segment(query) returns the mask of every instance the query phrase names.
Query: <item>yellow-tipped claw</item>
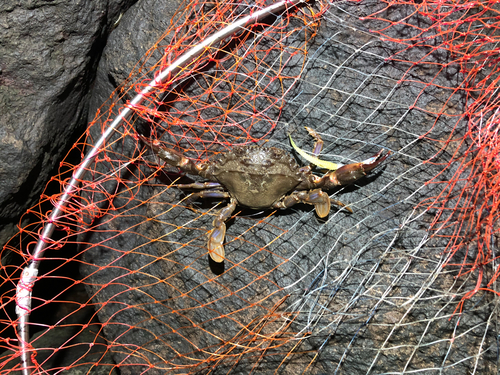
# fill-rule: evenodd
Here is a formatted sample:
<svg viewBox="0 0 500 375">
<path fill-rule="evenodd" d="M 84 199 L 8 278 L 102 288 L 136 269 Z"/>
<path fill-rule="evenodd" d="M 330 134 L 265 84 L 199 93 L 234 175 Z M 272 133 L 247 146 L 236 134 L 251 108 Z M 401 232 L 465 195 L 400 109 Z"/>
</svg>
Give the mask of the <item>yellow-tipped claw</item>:
<svg viewBox="0 0 500 375">
<path fill-rule="evenodd" d="M 223 262 L 225 258 L 225 253 L 223 243 L 225 237 L 226 229 L 226 225 L 223 223 L 221 223 L 220 227 L 214 229 L 210 232 L 207 246 L 208 248 L 209 254 L 212 260 L 219 263 Z"/>
</svg>

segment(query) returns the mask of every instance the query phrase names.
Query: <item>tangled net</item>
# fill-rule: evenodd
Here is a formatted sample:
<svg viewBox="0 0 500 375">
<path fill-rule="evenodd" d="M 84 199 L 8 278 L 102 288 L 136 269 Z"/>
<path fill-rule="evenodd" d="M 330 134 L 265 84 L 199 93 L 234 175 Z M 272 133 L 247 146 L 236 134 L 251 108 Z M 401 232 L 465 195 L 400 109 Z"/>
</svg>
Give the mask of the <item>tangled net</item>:
<svg viewBox="0 0 500 375">
<path fill-rule="evenodd" d="M 49 185 L 60 185 L 60 194 L 46 194 L 25 216 L 32 218 L 2 250 L 3 304 L 6 313 L 0 374 L 82 372 L 134 374 L 255 373 L 495 373 L 498 369 L 498 279 L 499 113 L 499 15 L 497 2 L 321 2 L 292 4 L 207 46 L 165 77 L 157 78 L 176 61 L 211 36 L 266 6 L 265 2 L 186 1 L 169 28 L 101 108 L 72 153 L 96 152 L 84 169 L 67 158 Z M 165 165 L 136 136 L 141 133 L 196 160 L 206 160 L 237 145 L 264 144 L 291 151 L 287 136 L 290 131 L 300 147 L 308 151 L 313 143 L 302 126 L 306 125 L 317 131 L 326 143 L 321 158 L 346 163 L 362 160 L 384 147 L 394 152 L 380 170 L 356 184 L 329 192 L 352 208 L 354 214 L 333 210 L 325 221 L 317 219 L 311 206 L 295 206 L 289 210 L 254 212 L 239 207 L 228 224 L 225 261 L 221 267 L 209 262 L 206 242 L 213 218 L 225 202 L 213 201 L 194 203 L 174 185 L 197 179 Z M 112 123 L 124 111 L 130 114 L 104 139 Z M 78 186 L 68 191 L 71 175 L 80 170 Z M 42 233 L 49 223 L 58 230 L 49 238 Z M 5 262 L 7 252 L 23 260 L 18 264 Z M 43 253 L 34 251 L 43 239 Z M 60 212 L 55 221 L 49 207 Z"/>
</svg>

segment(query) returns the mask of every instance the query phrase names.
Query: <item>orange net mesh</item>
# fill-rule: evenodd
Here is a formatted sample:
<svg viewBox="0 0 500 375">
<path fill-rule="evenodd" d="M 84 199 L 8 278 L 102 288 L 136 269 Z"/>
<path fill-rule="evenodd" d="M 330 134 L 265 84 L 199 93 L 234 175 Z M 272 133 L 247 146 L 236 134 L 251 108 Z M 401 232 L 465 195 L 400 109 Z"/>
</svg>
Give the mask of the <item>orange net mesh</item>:
<svg viewBox="0 0 500 375">
<path fill-rule="evenodd" d="M 249 373 L 460 373 L 493 373 L 497 372 L 498 256 L 498 144 L 499 16 L 496 2 L 306 2 L 276 13 L 208 47 L 146 94 L 141 104 L 132 101 L 164 68 L 218 31 L 265 6 L 267 2 L 186 1 L 174 17 L 175 21 L 103 106 L 61 166 L 37 205 L 27 212 L 18 233 L 3 249 L 2 260 L 4 326 L 0 374 L 13 373 L 28 365 L 28 372 L 54 374 L 63 372 L 140 374 Z M 194 204 L 176 184 L 204 180 L 168 166 L 137 138 L 139 133 L 201 162 L 238 145 L 263 144 L 291 151 L 287 137 L 290 132 L 301 148 L 309 151 L 313 143 L 302 126 L 315 129 L 326 142 L 320 158 L 348 163 L 363 160 L 384 148 L 394 152 L 379 171 L 353 185 L 328 192 L 352 208 L 353 214 L 334 209 L 325 220 L 319 220 L 310 206 L 298 205 L 289 209 L 258 212 L 238 207 L 229 221 L 225 241 L 226 261 L 218 265 L 208 260 L 207 239 L 216 213 L 227 203 L 216 200 L 200 200 Z M 59 205 L 64 189 L 78 165 L 72 160 L 89 152 L 124 107 L 133 113 L 104 143 L 65 206 Z M 29 314 L 29 341 L 23 345 L 15 309 L 33 288 Z M 52 221 L 57 229 L 41 258 L 33 259 L 33 252 L 45 226 Z M 21 271 L 32 261 L 40 261 L 39 272 L 20 285 Z M 58 206 L 63 212 L 54 223 L 49 213 Z M 61 193 L 47 193 L 56 186 Z"/>
</svg>

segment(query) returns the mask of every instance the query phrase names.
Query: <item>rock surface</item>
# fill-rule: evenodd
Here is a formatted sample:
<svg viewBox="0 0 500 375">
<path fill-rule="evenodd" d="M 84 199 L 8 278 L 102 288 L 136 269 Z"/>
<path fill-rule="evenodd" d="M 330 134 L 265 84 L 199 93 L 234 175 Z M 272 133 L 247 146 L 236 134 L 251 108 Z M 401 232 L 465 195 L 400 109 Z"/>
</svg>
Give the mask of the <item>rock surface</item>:
<svg viewBox="0 0 500 375">
<path fill-rule="evenodd" d="M 4 244 L 15 232 L 20 216 L 37 201 L 44 187 L 75 140 L 84 131 L 88 118 L 89 91 L 93 82 L 97 65 L 108 36 L 116 20 L 136 0 L 82 1 L 5 0 L 0 3 L 0 206 L 0 244 Z"/>
</svg>

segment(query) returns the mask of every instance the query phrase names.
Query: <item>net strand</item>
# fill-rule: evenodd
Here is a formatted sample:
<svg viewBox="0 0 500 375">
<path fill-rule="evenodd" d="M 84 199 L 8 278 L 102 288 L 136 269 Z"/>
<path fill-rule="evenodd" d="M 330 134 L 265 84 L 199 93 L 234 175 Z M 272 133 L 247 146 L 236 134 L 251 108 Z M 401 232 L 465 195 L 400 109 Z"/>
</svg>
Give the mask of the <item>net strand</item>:
<svg viewBox="0 0 500 375">
<path fill-rule="evenodd" d="M 265 8 L 266 2 L 184 2 L 171 26 L 145 55 L 98 113 L 84 137 L 75 145 L 76 152 L 101 145 L 85 168 L 66 160 L 52 182 L 64 188 L 60 194 L 45 193 L 29 213 L 35 222 L 19 225 L 20 235 L 5 248 L 20 256 L 27 268 L 6 264 L 2 252 L 2 270 L 10 290 L 2 295 L 2 306 L 16 305 L 19 319 L 7 318 L 8 327 L 18 326 L 18 341 L 10 340 L 3 347 L 11 353 L 0 357 L 3 374 L 12 371 L 57 372 L 89 365 L 132 373 L 263 373 L 268 372 L 327 373 L 494 372 L 498 313 L 498 224 L 499 32 L 497 2 L 303 2 L 215 41 L 181 68 L 159 80 L 161 72 L 239 18 Z M 223 202 L 196 202 L 182 184 L 202 181 L 167 165 L 139 141 L 137 133 L 187 156 L 197 163 L 205 163 L 236 146 L 258 144 L 289 150 L 288 132 L 300 148 L 309 152 L 313 141 L 302 128 L 310 125 L 325 141 L 320 158 L 348 163 L 365 159 L 384 147 L 395 155 L 375 173 L 353 185 L 328 192 L 354 209 L 352 214 L 333 209 L 323 222 L 307 206 L 251 213 L 239 206 L 229 218 L 225 244 L 228 256 L 221 272 L 207 262 L 207 235 Z M 73 297 L 42 292 L 44 281 L 68 282 L 65 293 L 82 286 L 87 296 L 75 305 L 92 312 L 78 322 L 68 310 L 54 320 L 34 316 L 57 303 L 71 302 Z M 80 331 L 59 343 L 44 344 L 44 339 L 69 325 Z M 78 347 L 86 351 L 64 368 L 53 360 Z M 82 276 L 59 276 L 60 268 L 75 263 Z M 68 173 L 82 170 L 73 191 Z M 28 326 L 39 335 L 28 341 Z M 106 139 L 102 138 L 110 126 L 116 126 Z M 120 125 L 112 125 L 125 112 Z M 74 244 L 75 254 L 67 251 Z"/>
<path fill-rule="evenodd" d="M 166 68 L 155 74 L 155 79 L 149 82 L 141 92 L 132 99 L 129 104 L 122 109 L 114 120 L 105 130 L 102 135 L 86 155 L 81 164 L 77 167 L 69 183 L 65 185 L 64 193 L 58 200 L 32 254 L 33 261 L 23 270 L 23 276 L 19 282 L 16 302 L 18 307 L 16 311 L 19 317 L 18 329 L 21 346 L 21 359 L 24 375 L 29 375 L 32 365 L 30 356 L 28 323 L 31 301 L 31 292 L 36 279 L 40 260 L 55 228 L 54 222 L 57 222 L 72 196 L 77 192 L 78 187 L 90 165 L 105 146 L 106 142 L 122 123 L 136 110 L 140 109 L 141 104 L 151 92 L 161 86 L 169 85 L 168 81 L 171 81 L 173 76 L 182 71 L 189 72 L 197 58 L 212 45 L 219 42 L 250 25 L 258 22 L 271 14 L 281 12 L 285 9 L 293 7 L 306 0 L 284 0 L 254 12 L 227 26 L 221 30 L 206 38 L 203 42 L 196 45 L 183 54 Z"/>
</svg>

